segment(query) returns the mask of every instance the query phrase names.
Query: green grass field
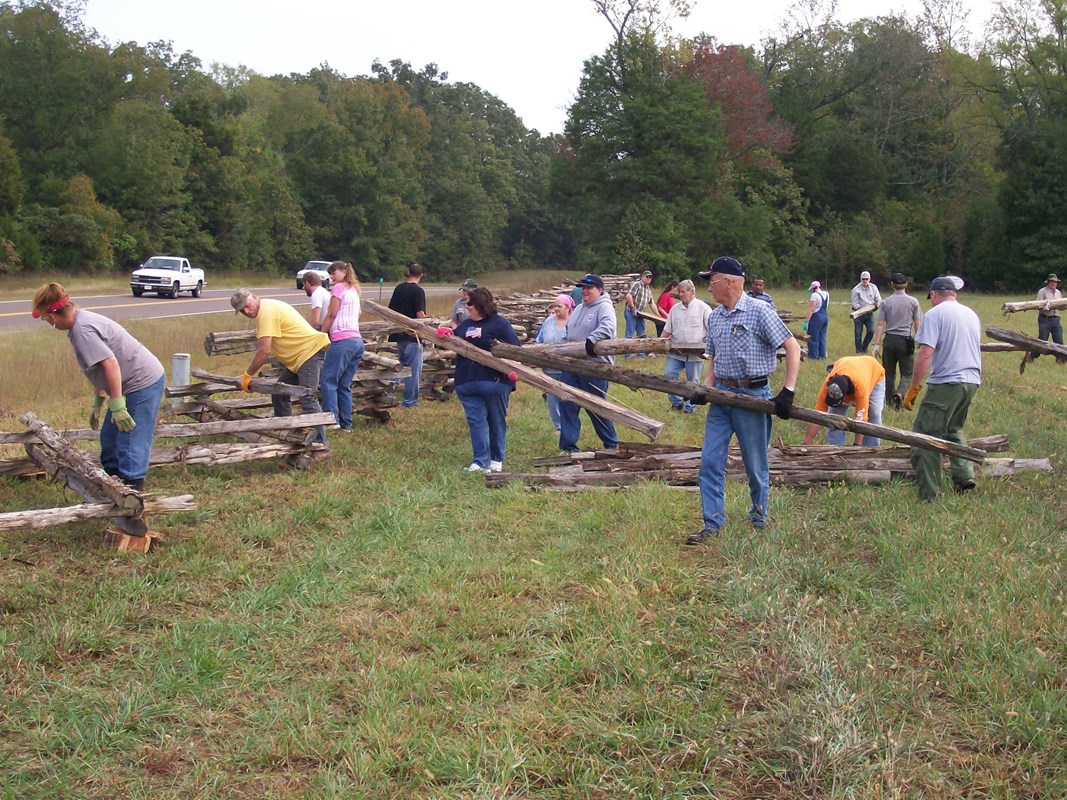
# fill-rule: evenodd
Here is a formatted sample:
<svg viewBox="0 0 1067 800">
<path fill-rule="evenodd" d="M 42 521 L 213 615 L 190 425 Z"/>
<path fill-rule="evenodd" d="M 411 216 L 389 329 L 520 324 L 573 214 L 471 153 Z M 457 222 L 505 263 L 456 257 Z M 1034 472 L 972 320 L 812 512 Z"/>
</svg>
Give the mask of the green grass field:
<svg viewBox="0 0 1067 800">
<path fill-rule="evenodd" d="M 1055 472 L 980 482 L 977 492 L 920 505 L 910 483 L 772 491 L 771 525 L 758 535 L 744 523 L 748 490 L 732 483 L 726 493 L 731 522 L 718 541 L 697 550 L 681 544 L 702 520 L 697 494 L 652 483 L 618 492 L 532 493 L 515 486 L 493 491 L 463 471 L 471 460 L 466 425 L 457 400 L 397 410 L 391 423 L 331 437 L 335 459 L 302 474 L 265 462 L 216 468 L 157 469 L 148 476 L 150 492 L 195 495 L 200 511 L 154 519 L 164 542 L 146 558 L 102 550 L 100 522 L 0 535 L 0 797 L 187 798 L 1061 798 L 1067 796 L 1067 594 L 1062 467 L 1067 438 L 1062 422 L 1067 370 L 1042 357 L 1019 377 L 1017 355 L 990 354 L 966 432 L 972 436 L 1007 433 L 1017 457 L 1052 457 Z M 0 428 L 19 431 L 18 416 L 29 409 L 56 426 L 83 426 L 90 395 L 64 336 L 45 327 L 32 333 L 0 336 Z M 529 472 L 531 460 L 559 449 L 539 393 L 522 385 L 512 400 L 506 469 Z M 248 358 L 207 359 L 200 345 L 216 316 L 128 325 L 168 366 L 170 352 L 191 352 L 194 367 L 238 374 Z M 667 415 L 665 397 L 615 386 L 611 398 L 668 422 L 660 441 L 699 444 L 704 415 Z M 68 505 L 78 500 L 43 482 L 0 481 L 0 510 Z M 1036 333 L 1034 314 L 1000 315 L 1001 298 L 964 293 L 959 298 L 978 310 L 984 323 Z M 847 306 L 831 306 L 830 356 L 848 355 L 853 346 Z M 825 373 L 823 364 L 804 364 L 796 402 L 809 406 Z M 537 288 L 512 272 L 479 281 L 506 290 Z M 780 305 L 803 315 L 804 294 L 768 287 Z M 775 436 L 799 443 L 804 425 L 775 420 Z M 886 411 L 886 424 L 910 428 L 911 414 Z M 663 359 L 626 362 L 659 371 Z M 587 421 L 582 444 L 596 443 Z"/>
</svg>

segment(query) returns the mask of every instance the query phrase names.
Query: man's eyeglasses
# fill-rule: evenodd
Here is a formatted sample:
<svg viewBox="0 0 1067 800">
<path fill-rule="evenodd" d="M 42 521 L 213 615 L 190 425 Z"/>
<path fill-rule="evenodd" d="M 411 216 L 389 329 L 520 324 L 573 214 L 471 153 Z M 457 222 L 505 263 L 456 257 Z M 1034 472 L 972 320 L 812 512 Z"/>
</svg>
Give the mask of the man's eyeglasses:
<svg viewBox="0 0 1067 800">
<path fill-rule="evenodd" d="M 716 284 L 724 282 L 728 280 L 728 278 L 721 278 L 717 280 L 713 280 L 709 282 L 709 288 L 712 286 L 716 285 Z"/>
</svg>

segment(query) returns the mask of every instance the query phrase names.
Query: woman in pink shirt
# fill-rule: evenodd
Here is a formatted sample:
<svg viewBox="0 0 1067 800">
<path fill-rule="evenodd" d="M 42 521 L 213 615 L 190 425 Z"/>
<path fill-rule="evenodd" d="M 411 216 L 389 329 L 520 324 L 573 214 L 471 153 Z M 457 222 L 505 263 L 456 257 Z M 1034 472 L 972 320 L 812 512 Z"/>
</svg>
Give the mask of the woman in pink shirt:
<svg viewBox="0 0 1067 800">
<path fill-rule="evenodd" d="M 323 410 L 333 412 L 342 433 L 350 433 L 352 428 L 352 382 L 365 350 L 358 323 L 360 312 L 360 287 L 351 264 L 341 261 L 334 261 L 328 269 L 331 282 L 329 306 L 320 330 L 330 335 L 330 343 L 322 368 L 320 383 Z"/>
</svg>

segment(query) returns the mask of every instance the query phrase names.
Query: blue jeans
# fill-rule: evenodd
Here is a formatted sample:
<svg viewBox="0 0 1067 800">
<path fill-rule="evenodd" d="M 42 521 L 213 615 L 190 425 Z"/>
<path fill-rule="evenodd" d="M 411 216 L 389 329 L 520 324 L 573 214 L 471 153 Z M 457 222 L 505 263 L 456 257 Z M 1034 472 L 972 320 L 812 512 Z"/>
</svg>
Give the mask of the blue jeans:
<svg viewBox="0 0 1067 800">
<path fill-rule="evenodd" d="M 411 368 L 411 376 L 404 379 L 404 387 L 402 405 L 409 407 L 417 405 L 423 362 L 423 349 L 421 343 L 417 340 L 396 343 L 400 365 Z"/>
<path fill-rule="evenodd" d="M 702 368 L 702 361 L 689 361 L 667 354 L 664 372 L 665 378 L 678 379 L 684 369 L 687 381 L 700 383 Z M 669 393 L 668 398 L 671 405 L 676 407 L 683 404 L 683 398 Z M 685 409 L 694 409 L 693 404 L 687 399 L 684 404 Z"/>
<path fill-rule="evenodd" d="M 1038 319 L 1038 338 L 1042 341 L 1048 341 L 1051 336 L 1053 344 L 1063 345 L 1062 323 L 1059 316 L 1047 316 L 1039 314 Z M 1035 359 L 1041 354 L 1033 353 L 1033 358 Z"/>
<path fill-rule="evenodd" d="M 327 351 L 322 367 L 320 386 L 323 410 L 333 412 L 338 425 L 343 429 L 352 429 L 352 398 L 351 385 L 365 350 L 364 340 L 358 336 L 347 339 L 332 342 Z"/>
<path fill-rule="evenodd" d="M 545 394 L 550 420 L 558 434 L 561 428 L 560 405 L 561 401 L 559 397 L 547 393 Z M 547 369 L 543 371 L 545 375 L 556 380 L 560 380 L 561 376 L 560 372 Z"/>
<path fill-rule="evenodd" d="M 571 401 L 560 401 L 560 450 L 572 452 L 578 450 L 578 442 L 581 430 L 581 424 L 579 413 L 581 407 Z M 608 380 L 597 379 L 563 372 L 560 379 L 565 384 L 603 398 L 607 396 Z M 587 411 L 597 434 L 605 448 L 617 448 L 618 438 L 613 422 Z"/>
<path fill-rule="evenodd" d="M 857 353 L 866 353 L 869 345 L 873 338 L 875 327 L 874 313 L 869 313 L 858 317 L 854 321 L 854 338 L 855 348 Z M 861 333 L 866 330 L 865 336 Z"/>
<path fill-rule="evenodd" d="M 507 429 L 506 416 L 512 387 L 506 380 L 496 381 L 478 380 L 456 385 L 455 391 L 464 409 L 469 429 L 474 463 L 487 469 L 491 461 L 504 462 Z"/>
<path fill-rule="evenodd" d="M 748 480 L 751 502 L 749 518 L 754 527 L 761 528 L 766 524 L 769 489 L 769 466 L 768 451 L 771 433 L 771 419 L 768 414 L 729 406 L 711 404 L 707 414 L 698 481 L 701 497 L 705 531 L 719 531 L 727 520 L 724 497 L 727 461 L 731 437 L 736 434 Z M 752 389 L 727 387 L 717 382 L 717 389 L 767 400 L 771 398 L 769 386 Z"/>
<path fill-rule="evenodd" d="M 165 373 L 152 385 L 126 395 L 126 409 L 137 425 L 129 432 L 122 432 L 113 423 L 111 410 L 107 411 L 99 432 L 101 451 L 101 465 L 107 474 L 117 477 L 127 483 L 144 479 L 148 473 L 154 431 L 164 391 L 166 377 Z"/>
<path fill-rule="evenodd" d="M 636 312 L 632 311 L 628 307 L 624 309 L 625 331 L 625 339 L 634 338 L 635 334 L 644 337 L 646 329 L 645 320 L 637 316 Z"/>
<path fill-rule="evenodd" d="M 868 417 L 865 421 L 878 425 L 882 424 L 882 413 L 884 408 L 886 391 L 886 383 L 884 379 L 876 384 L 871 393 L 869 400 Z M 846 430 L 827 429 L 827 442 L 832 445 L 846 445 Z M 880 446 L 880 438 L 864 435 L 859 437 L 859 444 L 863 446 L 876 447 Z M 846 403 L 836 407 L 832 406 L 828 408 L 829 413 L 846 416 L 849 407 Z"/>
<path fill-rule="evenodd" d="M 827 348 L 826 344 L 827 338 L 828 316 L 825 312 L 816 312 L 809 320 L 808 332 L 809 336 L 808 347 L 808 358 L 812 360 L 827 358 Z"/>
<path fill-rule="evenodd" d="M 294 372 L 284 367 L 277 382 L 314 389 L 315 392 L 299 399 L 303 414 L 320 413 L 322 410 L 317 393 L 320 385 L 320 378 L 325 348 L 310 357 Z M 272 406 L 276 417 L 292 416 L 293 412 L 291 399 L 285 395 L 275 394 L 272 397 Z M 325 426 L 315 426 L 316 435 L 314 441 L 326 445 Z"/>
</svg>

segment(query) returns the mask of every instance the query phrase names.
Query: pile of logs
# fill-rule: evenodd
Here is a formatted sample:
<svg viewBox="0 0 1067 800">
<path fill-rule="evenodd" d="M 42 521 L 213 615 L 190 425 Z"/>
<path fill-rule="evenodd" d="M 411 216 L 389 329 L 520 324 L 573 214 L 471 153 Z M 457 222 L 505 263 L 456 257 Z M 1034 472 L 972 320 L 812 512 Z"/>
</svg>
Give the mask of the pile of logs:
<svg viewBox="0 0 1067 800">
<path fill-rule="evenodd" d="M 620 443 L 617 452 L 596 451 L 567 454 L 534 460 L 534 466 L 549 468 L 547 473 L 492 473 L 485 476 L 486 486 L 497 487 L 519 482 L 526 487 L 571 492 L 594 488 L 618 488 L 653 479 L 673 486 L 692 487 L 697 485 L 701 451 L 699 447 L 629 443 Z M 876 448 L 840 446 L 793 446 L 778 442 L 769 449 L 771 482 L 776 485 L 809 486 L 838 482 L 855 483 L 888 483 L 892 478 L 911 476 L 910 448 L 902 446 Z M 1050 459 L 1020 459 L 1005 457 L 985 459 L 977 474 L 984 478 L 1010 476 L 1027 471 L 1052 471 Z M 735 446 L 730 449 L 726 478 L 745 482 L 746 476 L 739 449 Z M 988 452 L 1001 452 L 1006 449 L 1007 436 L 970 440 L 969 446 Z"/>
<path fill-rule="evenodd" d="M 31 431 L 23 434 L 1 434 L 0 443 L 22 443 L 27 454 L 25 471 L 42 473 L 80 495 L 85 502 L 73 506 L 0 513 L 0 530 L 22 530 L 39 529 L 82 520 L 107 518 L 111 526 L 104 533 L 105 546 L 124 551 L 147 552 L 158 535 L 148 529 L 146 515 L 196 510 L 192 495 L 149 498 L 104 472 L 86 452 L 74 448 L 67 439 L 60 435 L 32 413 L 27 413 L 20 419 Z"/>
</svg>

